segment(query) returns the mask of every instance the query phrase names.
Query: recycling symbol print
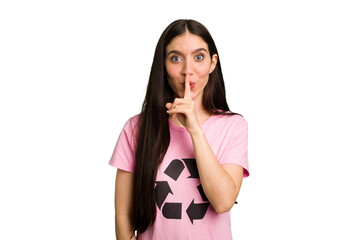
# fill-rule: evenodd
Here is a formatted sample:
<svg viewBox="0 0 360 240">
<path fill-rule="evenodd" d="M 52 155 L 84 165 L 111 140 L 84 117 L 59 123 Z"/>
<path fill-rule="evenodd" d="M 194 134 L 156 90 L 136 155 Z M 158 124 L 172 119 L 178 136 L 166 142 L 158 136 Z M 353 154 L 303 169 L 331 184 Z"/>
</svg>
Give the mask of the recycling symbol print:
<svg viewBox="0 0 360 240">
<path fill-rule="evenodd" d="M 201 185 L 198 171 L 195 159 L 188 159 L 176 159 L 172 160 L 163 173 L 168 177 L 172 184 L 181 184 L 178 180 L 180 175 L 181 175 L 186 167 L 191 175 L 185 179 L 198 179 L 199 185 L 197 186 L 197 190 L 200 195 L 203 202 L 195 202 L 195 197 L 192 197 L 191 203 L 187 206 L 183 206 L 183 202 L 170 202 L 166 201 L 169 194 L 174 195 L 173 191 L 170 186 L 168 181 L 156 181 L 155 191 L 156 197 L 156 202 L 157 206 L 162 213 L 165 218 L 170 219 L 182 219 L 182 208 L 185 207 L 187 215 L 193 225 L 195 220 L 199 220 L 203 219 L 207 211 L 210 204 L 205 194 Z"/>
</svg>

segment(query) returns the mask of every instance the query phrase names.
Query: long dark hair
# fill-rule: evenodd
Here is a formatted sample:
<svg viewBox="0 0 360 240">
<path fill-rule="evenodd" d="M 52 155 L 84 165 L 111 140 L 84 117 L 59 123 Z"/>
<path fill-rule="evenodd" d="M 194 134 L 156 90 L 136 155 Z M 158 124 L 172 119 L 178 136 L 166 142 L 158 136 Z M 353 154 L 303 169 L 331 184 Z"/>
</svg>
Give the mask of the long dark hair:
<svg viewBox="0 0 360 240">
<path fill-rule="evenodd" d="M 214 42 L 208 30 L 199 22 L 192 20 L 176 20 L 167 27 L 162 34 L 157 44 L 152 65 L 148 84 L 146 94 L 138 121 L 138 128 L 137 143 L 135 155 L 136 160 L 134 184 L 134 205 L 133 226 L 135 230 L 140 233 L 144 232 L 148 227 L 154 223 L 156 216 L 155 182 L 158 168 L 164 157 L 168 148 L 170 142 L 169 119 L 165 105 L 168 102 L 173 102 L 175 94 L 168 83 L 165 65 L 165 60 L 166 48 L 173 38 L 186 32 L 187 31 L 200 37 L 207 43 L 209 50 L 211 56 L 218 53 Z M 225 95 L 225 89 L 221 67 L 219 58 L 218 57 L 217 65 L 209 77 L 208 83 L 204 89 L 203 98 L 203 107 L 211 114 L 232 114 L 229 109 Z"/>
</svg>

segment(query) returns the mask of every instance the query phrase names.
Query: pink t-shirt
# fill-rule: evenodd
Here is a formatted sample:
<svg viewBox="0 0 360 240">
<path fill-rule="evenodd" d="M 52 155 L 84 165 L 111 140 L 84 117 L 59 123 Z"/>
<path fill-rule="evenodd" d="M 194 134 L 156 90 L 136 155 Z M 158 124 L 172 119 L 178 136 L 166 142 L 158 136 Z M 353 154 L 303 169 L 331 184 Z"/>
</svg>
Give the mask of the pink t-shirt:
<svg viewBox="0 0 360 240">
<path fill-rule="evenodd" d="M 220 214 L 216 213 L 203 192 L 198 173 L 191 137 L 185 128 L 177 126 L 170 122 L 170 143 L 163 161 L 158 170 L 155 187 L 157 210 L 157 216 L 154 225 L 150 227 L 142 234 L 138 234 L 138 240 L 203 240 L 228 240 L 232 239 L 230 217 L 230 212 Z M 205 135 L 218 161 L 222 164 L 234 164 L 242 166 L 244 170 L 244 177 L 249 176 L 247 144 L 248 146 L 248 133 L 247 122 L 241 115 L 212 115 L 206 122 L 201 125 Z M 138 118 L 137 116 L 129 119 L 121 132 L 110 161 L 110 165 L 128 172 L 134 172 L 135 164 L 135 145 L 134 132 Z"/>
</svg>

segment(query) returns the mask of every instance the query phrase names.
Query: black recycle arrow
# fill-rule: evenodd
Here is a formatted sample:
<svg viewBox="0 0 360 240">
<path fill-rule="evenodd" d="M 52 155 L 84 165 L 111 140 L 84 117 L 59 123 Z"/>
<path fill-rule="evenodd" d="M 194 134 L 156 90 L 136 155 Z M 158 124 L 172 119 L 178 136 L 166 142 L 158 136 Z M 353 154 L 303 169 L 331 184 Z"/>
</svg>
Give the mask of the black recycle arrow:
<svg viewBox="0 0 360 240">
<path fill-rule="evenodd" d="M 176 181 L 182 172 L 185 167 L 181 160 L 175 159 L 176 160 L 172 160 L 172 161 L 169 165 L 164 172 L 166 174 L 170 177 Z"/>
<path fill-rule="evenodd" d="M 209 201 L 206 196 L 203 189 L 201 183 L 197 188 L 201 196 L 203 201 Z"/>
<path fill-rule="evenodd" d="M 168 202 L 164 204 L 162 211 L 164 217 L 168 219 L 181 219 L 181 215 L 182 203 L 168 203 Z"/>
<path fill-rule="evenodd" d="M 210 203 L 205 203 L 195 204 L 193 198 L 193 200 L 189 206 L 186 211 L 193 225 L 193 220 L 196 219 L 203 219 L 205 215 Z"/>
<path fill-rule="evenodd" d="M 156 201 L 157 205 L 159 208 L 160 209 L 166 198 L 169 193 L 173 194 L 169 185 L 167 181 L 156 181 L 155 193 L 156 195 Z"/>
<path fill-rule="evenodd" d="M 196 159 L 183 159 L 183 160 L 185 163 L 187 168 L 188 168 L 190 175 L 188 178 L 199 178 L 199 175 L 196 162 Z"/>
</svg>

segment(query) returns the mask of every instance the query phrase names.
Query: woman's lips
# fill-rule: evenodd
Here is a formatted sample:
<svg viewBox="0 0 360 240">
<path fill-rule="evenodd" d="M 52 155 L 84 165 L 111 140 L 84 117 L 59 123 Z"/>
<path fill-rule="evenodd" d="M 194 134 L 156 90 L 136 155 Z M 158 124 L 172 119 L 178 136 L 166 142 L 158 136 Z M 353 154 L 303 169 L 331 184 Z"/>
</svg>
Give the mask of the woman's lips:
<svg viewBox="0 0 360 240">
<path fill-rule="evenodd" d="M 193 89 L 195 87 L 196 83 L 191 81 L 189 82 L 190 84 L 190 88 Z M 182 83 L 182 85 L 185 89 L 185 83 Z"/>
</svg>

